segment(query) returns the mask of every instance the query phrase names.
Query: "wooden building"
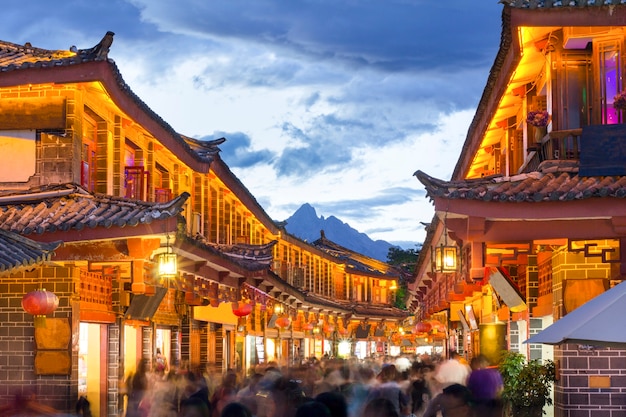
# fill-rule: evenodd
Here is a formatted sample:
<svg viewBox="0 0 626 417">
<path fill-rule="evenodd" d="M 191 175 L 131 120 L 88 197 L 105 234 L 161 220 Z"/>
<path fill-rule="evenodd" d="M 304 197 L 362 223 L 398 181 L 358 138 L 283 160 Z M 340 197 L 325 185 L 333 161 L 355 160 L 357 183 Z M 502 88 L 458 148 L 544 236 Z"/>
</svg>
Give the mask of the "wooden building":
<svg viewBox="0 0 626 417">
<path fill-rule="evenodd" d="M 623 383 L 626 364 L 623 350 L 566 344 L 557 347 L 524 344 L 525 340 L 626 277 L 626 168 L 624 106 L 620 105 L 624 93 L 626 6 L 617 1 L 527 1 L 509 0 L 503 2 L 501 44 L 451 180 L 436 179 L 419 170 L 415 174 L 435 206 L 436 215 L 428 227 L 427 239 L 418 261 L 418 272 L 412 285 L 411 307 L 422 318 L 439 315 L 449 323 L 448 348 L 460 350 L 468 357 L 485 352 L 495 363 L 501 350 L 508 349 L 522 352 L 532 359 L 554 359 L 558 362 L 559 380 L 555 388 L 554 416 L 616 416 L 625 413 Z M 438 253 L 454 255 L 456 261 L 445 267 L 447 257 L 437 258 Z M 618 316 L 611 331 L 626 331 Z"/>
<path fill-rule="evenodd" d="M 0 42 L 0 148 L 4 151 L 0 172 L 0 247 L 5 247 L 6 261 L 0 256 L 1 378 L 0 404 L 11 402 L 15 395 L 34 394 L 40 402 L 62 411 L 72 411 L 80 395 L 88 395 L 94 416 L 118 416 L 123 406 L 119 385 L 141 360 L 152 361 L 158 348 L 173 366 L 219 373 L 231 368 L 243 372 L 253 365 L 271 361 L 293 365 L 308 356 L 337 355 L 338 340 L 348 340 L 354 347 L 358 327 L 367 322 L 368 354 L 388 349 L 393 343 L 391 336 L 407 313 L 393 306 L 400 273 L 386 264 L 353 253 L 342 257 L 293 237 L 272 220 L 220 157 L 219 145 L 226 139 L 199 141 L 178 133 L 133 93 L 108 55 L 114 34 L 110 32 L 93 48 L 62 51 Z M 25 294 L 41 289 L 56 294 L 59 307 L 45 318 L 46 327 L 35 327 L 33 317 L 20 305 Z M 160 261 L 176 261 L 175 269 L 159 270 Z"/>
</svg>

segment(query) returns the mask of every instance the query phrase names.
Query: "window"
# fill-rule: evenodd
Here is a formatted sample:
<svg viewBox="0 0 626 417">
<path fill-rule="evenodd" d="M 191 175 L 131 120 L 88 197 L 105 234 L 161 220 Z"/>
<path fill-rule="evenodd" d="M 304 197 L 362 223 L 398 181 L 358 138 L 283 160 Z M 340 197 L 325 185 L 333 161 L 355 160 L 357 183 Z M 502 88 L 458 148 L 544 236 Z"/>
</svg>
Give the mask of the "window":
<svg viewBox="0 0 626 417">
<path fill-rule="evenodd" d="M 139 157 L 140 151 L 138 147 L 127 139 L 124 152 L 124 160 L 125 166 L 124 177 L 125 197 L 130 199 L 147 200 L 148 192 L 147 194 L 149 179 L 148 173 L 141 164 Z"/>
<path fill-rule="evenodd" d="M 602 124 L 614 124 L 621 123 L 621 116 L 617 110 L 613 107 L 613 100 L 615 96 L 621 89 L 620 81 L 621 77 L 620 65 L 621 59 L 621 51 L 620 44 L 616 41 L 604 41 L 593 45 L 596 47 L 596 58 L 599 76 L 600 108 L 600 120 Z"/>
<path fill-rule="evenodd" d="M 590 57 L 588 53 L 581 51 L 582 52 L 562 53 L 556 64 L 557 71 L 556 84 L 556 93 L 552 96 L 557 102 L 558 113 L 553 116 L 553 123 L 557 123 L 552 130 L 560 130 L 577 129 L 590 124 L 589 118 L 591 109 L 590 90 L 592 69 Z"/>
<path fill-rule="evenodd" d="M 95 191 L 96 163 L 97 124 L 94 119 L 93 119 L 87 115 L 84 116 L 83 123 L 81 159 L 81 186 L 83 187 L 88 191 Z"/>
<path fill-rule="evenodd" d="M 154 192 L 155 202 L 162 203 L 169 202 L 172 198 L 172 193 L 170 185 L 170 179 L 169 173 L 166 169 L 157 163 L 155 167 L 154 176 L 154 185 L 155 187 Z"/>
</svg>

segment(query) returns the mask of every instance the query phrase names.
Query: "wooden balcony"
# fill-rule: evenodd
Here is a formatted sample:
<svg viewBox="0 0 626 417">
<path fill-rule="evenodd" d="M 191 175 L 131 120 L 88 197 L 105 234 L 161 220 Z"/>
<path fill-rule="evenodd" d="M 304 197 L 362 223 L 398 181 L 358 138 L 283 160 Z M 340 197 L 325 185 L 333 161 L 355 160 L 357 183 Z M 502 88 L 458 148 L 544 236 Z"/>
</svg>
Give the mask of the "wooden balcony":
<svg viewBox="0 0 626 417">
<path fill-rule="evenodd" d="M 540 163 L 547 160 L 580 160 L 580 144 L 582 133 L 582 128 L 577 129 L 554 131 L 549 132 L 537 143 L 527 147 L 528 157 L 524 166 L 520 169 L 520 173 L 526 173 L 536 171 Z"/>
</svg>

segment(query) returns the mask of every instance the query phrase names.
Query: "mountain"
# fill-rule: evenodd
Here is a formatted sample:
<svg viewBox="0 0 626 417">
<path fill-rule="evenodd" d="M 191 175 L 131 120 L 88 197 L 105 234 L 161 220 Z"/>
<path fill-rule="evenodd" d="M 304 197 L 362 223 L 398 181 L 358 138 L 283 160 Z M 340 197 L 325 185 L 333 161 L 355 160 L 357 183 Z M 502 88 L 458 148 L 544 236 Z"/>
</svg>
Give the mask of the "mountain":
<svg viewBox="0 0 626 417">
<path fill-rule="evenodd" d="M 305 203 L 291 216 L 285 220 L 287 232 L 299 238 L 308 242 L 312 242 L 320 238 L 322 229 L 324 231 L 326 238 L 353 251 L 381 261 L 386 262 L 389 248 L 397 246 L 385 241 L 381 240 L 374 241 L 365 234 L 360 232 L 333 216 L 326 218 L 322 216 L 318 217 L 314 208 L 310 204 Z"/>
</svg>

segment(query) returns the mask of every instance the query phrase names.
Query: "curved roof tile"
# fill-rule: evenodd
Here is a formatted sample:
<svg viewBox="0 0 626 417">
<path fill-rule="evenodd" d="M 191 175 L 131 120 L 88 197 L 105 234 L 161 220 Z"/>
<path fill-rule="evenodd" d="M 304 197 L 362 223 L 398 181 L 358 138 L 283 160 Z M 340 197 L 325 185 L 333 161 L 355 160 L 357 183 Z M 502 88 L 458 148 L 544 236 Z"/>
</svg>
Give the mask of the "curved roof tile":
<svg viewBox="0 0 626 417">
<path fill-rule="evenodd" d="M 13 273 L 24 268 L 29 268 L 44 262 L 49 261 L 54 250 L 60 246 L 62 242 L 40 243 L 21 236 L 17 234 L 0 229 L 0 273 Z"/>
<path fill-rule="evenodd" d="M 592 198 L 626 198 L 626 176 L 582 177 L 578 175 L 577 169 L 573 169 L 572 163 L 563 165 L 561 170 L 555 168 L 554 164 L 547 163 L 539 167 L 539 171 L 508 177 L 499 176 L 459 181 L 446 181 L 434 178 L 421 171 L 417 171 L 414 175 L 425 187 L 428 195 L 431 199 L 437 197 L 451 199 L 475 200 L 505 202 L 536 202 L 582 200 Z"/>
<path fill-rule="evenodd" d="M 183 210 L 183 204 L 190 196 L 186 192 L 166 203 L 157 203 L 89 193 L 75 184 L 64 184 L 36 188 L 26 192 L 6 191 L 0 193 L 0 229 L 25 235 L 58 231 L 81 230 L 85 228 L 134 226 L 151 223 L 154 219 L 165 219 L 175 216 Z"/>
</svg>

